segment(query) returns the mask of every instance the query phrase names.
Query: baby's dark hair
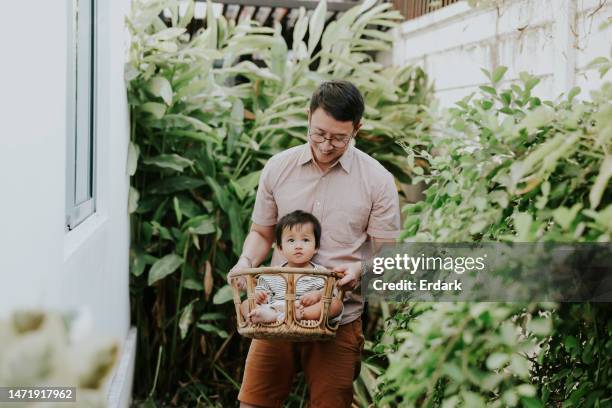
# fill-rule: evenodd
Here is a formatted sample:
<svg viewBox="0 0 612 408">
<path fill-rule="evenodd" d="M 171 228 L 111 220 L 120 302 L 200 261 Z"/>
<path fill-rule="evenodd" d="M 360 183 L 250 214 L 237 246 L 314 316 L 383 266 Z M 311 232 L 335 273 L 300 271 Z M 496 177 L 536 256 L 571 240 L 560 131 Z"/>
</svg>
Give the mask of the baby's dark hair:
<svg viewBox="0 0 612 408">
<path fill-rule="evenodd" d="M 278 248 L 282 248 L 282 234 L 285 229 L 290 229 L 296 225 L 312 224 L 315 237 L 315 248 L 319 248 L 320 244 L 321 230 L 321 226 L 317 218 L 311 213 L 300 210 L 296 210 L 283 216 L 276 225 L 275 232 L 276 244 Z"/>
</svg>

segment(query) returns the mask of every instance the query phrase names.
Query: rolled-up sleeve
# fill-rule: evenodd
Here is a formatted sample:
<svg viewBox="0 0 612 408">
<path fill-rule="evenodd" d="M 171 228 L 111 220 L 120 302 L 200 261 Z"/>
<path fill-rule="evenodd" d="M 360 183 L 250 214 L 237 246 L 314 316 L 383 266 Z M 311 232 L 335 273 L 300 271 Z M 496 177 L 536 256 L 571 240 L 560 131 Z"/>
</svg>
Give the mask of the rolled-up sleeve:
<svg viewBox="0 0 612 408">
<path fill-rule="evenodd" d="M 277 206 L 271 187 L 271 183 L 270 176 L 272 171 L 273 163 L 268 161 L 261 173 L 254 207 L 252 215 L 252 221 L 256 224 L 264 226 L 271 226 L 276 224 L 277 220 Z"/>
<path fill-rule="evenodd" d="M 380 184 L 380 189 L 376 192 L 369 220 L 367 230 L 368 235 L 375 238 L 390 239 L 397 239 L 400 233 L 400 221 L 399 198 L 396 186 L 392 175 L 388 172 Z"/>
</svg>

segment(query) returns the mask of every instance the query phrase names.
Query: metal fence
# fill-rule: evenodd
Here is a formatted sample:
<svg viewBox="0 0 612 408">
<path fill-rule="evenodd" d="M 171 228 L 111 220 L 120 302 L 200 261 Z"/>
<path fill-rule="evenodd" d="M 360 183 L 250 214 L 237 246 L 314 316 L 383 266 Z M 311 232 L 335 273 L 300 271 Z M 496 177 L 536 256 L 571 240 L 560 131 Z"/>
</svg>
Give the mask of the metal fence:
<svg viewBox="0 0 612 408">
<path fill-rule="evenodd" d="M 421 16 L 460 1 L 461 0 L 393 0 L 393 3 L 396 9 L 400 11 L 407 21 Z"/>
</svg>

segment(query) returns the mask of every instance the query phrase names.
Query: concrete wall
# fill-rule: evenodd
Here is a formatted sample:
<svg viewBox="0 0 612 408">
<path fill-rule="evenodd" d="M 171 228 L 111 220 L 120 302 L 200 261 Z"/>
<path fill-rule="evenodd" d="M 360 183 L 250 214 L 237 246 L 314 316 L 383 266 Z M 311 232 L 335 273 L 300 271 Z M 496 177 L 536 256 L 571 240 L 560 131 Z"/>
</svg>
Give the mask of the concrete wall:
<svg viewBox="0 0 612 408">
<path fill-rule="evenodd" d="M 612 26 L 599 30 L 601 23 L 608 20 L 612 14 L 612 3 L 598 0 L 499 0 L 496 7 L 477 9 L 469 7 L 466 2 L 460 2 L 403 24 L 394 33 L 396 39 L 392 59 L 393 65 L 417 64 L 422 65 L 435 83 L 436 93 L 442 106 L 449 106 L 488 81 L 479 68 L 491 70 L 501 65 L 509 67 L 505 81 L 517 79 L 520 72 L 525 71 L 537 76 L 542 80 L 533 93 L 551 100 L 576 85 L 588 90 L 597 87 L 600 82 L 597 71 L 586 72 L 585 66 L 597 56 L 610 56 Z M 589 96 L 587 91 L 580 96 Z"/>
<path fill-rule="evenodd" d="M 17 308 L 38 308 L 68 310 L 88 309 L 92 316 L 95 333 L 125 341 L 130 326 L 128 281 L 129 227 L 127 207 L 128 177 L 126 173 L 126 160 L 129 137 L 128 107 L 123 76 L 123 69 L 128 41 L 123 19 L 129 10 L 129 0 L 98 1 L 98 47 L 97 193 L 96 212 L 71 232 L 65 230 L 66 151 L 66 96 L 68 0 L 57 1 L 33 0 L 4 3 L 2 7 L 4 18 L 0 28 L 2 62 L 0 72 L 0 315 L 5 316 Z M 132 380 L 119 384 L 122 403 L 126 405 Z"/>
</svg>

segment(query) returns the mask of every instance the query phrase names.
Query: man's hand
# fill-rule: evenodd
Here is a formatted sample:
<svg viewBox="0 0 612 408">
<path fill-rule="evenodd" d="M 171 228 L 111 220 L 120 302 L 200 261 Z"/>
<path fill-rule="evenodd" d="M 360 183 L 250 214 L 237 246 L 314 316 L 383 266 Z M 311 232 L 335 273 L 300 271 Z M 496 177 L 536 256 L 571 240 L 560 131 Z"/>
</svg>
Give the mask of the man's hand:
<svg viewBox="0 0 612 408">
<path fill-rule="evenodd" d="M 242 276 L 231 279 L 228 276 L 228 284 L 231 286 L 235 285 L 238 289 L 243 291 L 246 290 L 246 279 Z M 231 268 L 230 272 L 237 271 L 242 270 L 240 269 L 250 268 L 251 266 L 250 262 L 244 257 L 240 257 L 235 265 Z"/>
<path fill-rule="evenodd" d="M 323 294 L 319 291 L 312 291 L 306 293 L 300 297 L 300 304 L 304 306 L 308 306 L 313 305 L 320 301 Z"/>
<path fill-rule="evenodd" d="M 355 262 L 353 263 L 348 263 L 340 265 L 334 268 L 333 271 L 343 274 L 343 276 L 336 284 L 337 287 L 346 291 L 351 291 L 358 287 L 362 273 L 362 267 L 361 262 Z"/>
<path fill-rule="evenodd" d="M 268 298 L 268 294 L 264 291 L 258 291 L 255 291 L 254 299 L 256 303 L 260 305 L 266 303 Z"/>
</svg>

